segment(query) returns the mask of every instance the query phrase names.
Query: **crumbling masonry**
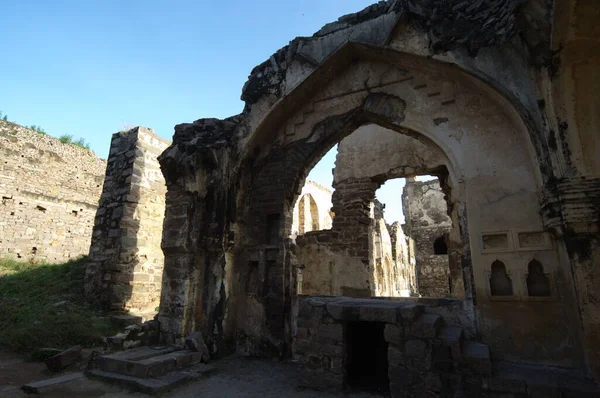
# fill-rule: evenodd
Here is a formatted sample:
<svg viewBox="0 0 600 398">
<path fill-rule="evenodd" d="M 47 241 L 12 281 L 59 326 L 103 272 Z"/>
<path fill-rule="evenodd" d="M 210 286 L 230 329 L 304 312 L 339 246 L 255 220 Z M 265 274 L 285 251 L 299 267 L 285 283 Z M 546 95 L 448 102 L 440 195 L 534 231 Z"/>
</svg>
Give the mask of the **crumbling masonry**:
<svg viewBox="0 0 600 398">
<path fill-rule="evenodd" d="M 112 310 L 125 310 L 152 311 L 158 306 L 161 288 L 164 259 L 160 246 L 165 205 L 165 183 L 156 158 L 170 143 L 156 135 L 149 129 L 138 127 L 131 130 L 113 134 L 104 184 L 95 221 L 85 278 L 85 294 L 92 300 Z"/>
<path fill-rule="evenodd" d="M 0 257 L 36 263 L 43 262 L 58 263 L 79 257 L 88 253 L 93 225 L 107 162 L 98 158 L 89 150 L 61 142 L 57 139 L 6 121 L 0 121 Z"/>
<path fill-rule="evenodd" d="M 501 379 L 500 364 L 509 362 L 534 366 L 555 366 L 600 377 L 600 146 L 599 121 L 600 42 L 596 22 L 600 8 L 594 0 L 483 0 L 479 1 L 406 0 L 381 2 L 327 25 L 310 37 L 298 37 L 254 69 L 243 89 L 244 112 L 225 120 L 205 119 L 176 126 L 173 142 L 159 158 L 167 186 L 162 248 L 165 256 L 159 317 L 163 341 L 177 344 L 192 331 L 202 331 L 214 357 L 237 351 L 251 356 L 296 357 L 305 368 L 309 385 L 340 389 L 348 382 L 361 358 L 352 339 L 366 335 L 384 355 L 387 372 L 373 376 L 376 385 L 385 385 L 393 396 L 484 396 L 489 393 L 510 393 L 516 396 L 554 396 L 567 387 L 549 383 L 540 387 L 520 379 Z M 327 244 L 331 256 L 347 259 L 348 272 L 369 272 L 369 213 L 376 189 L 389 178 L 429 174 L 439 176 L 452 226 L 445 239 L 449 255 L 449 288 L 454 299 L 397 299 L 383 300 L 298 296 L 296 255 L 303 244 L 291 239 L 293 211 L 308 172 L 333 145 L 360 128 L 384 128 L 397 137 L 412 137 L 416 151 L 413 161 L 394 140 L 385 142 L 380 155 L 398 163 L 390 167 L 371 162 L 382 171 L 360 175 L 360 168 L 334 180 L 333 221 Z M 419 144 L 428 148 L 429 157 L 420 156 Z"/>
</svg>

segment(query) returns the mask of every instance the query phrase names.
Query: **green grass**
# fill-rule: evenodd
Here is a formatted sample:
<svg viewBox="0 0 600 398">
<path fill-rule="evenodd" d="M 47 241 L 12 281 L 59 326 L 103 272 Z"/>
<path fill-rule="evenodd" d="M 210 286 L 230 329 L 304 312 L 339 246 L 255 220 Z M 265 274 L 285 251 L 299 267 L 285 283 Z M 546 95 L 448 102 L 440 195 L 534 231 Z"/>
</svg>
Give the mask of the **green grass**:
<svg viewBox="0 0 600 398">
<path fill-rule="evenodd" d="M 73 139 L 73 135 L 69 134 L 66 134 L 59 137 L 59 140 L 63 143 L 74 145 L 89 150 L 90 148 L 89 144 L 86 142 L 84 138 L 80 138 L 76 140 Z"/>
<path fill-rule="evenodd" d="M 0 259 L 0 347 L 16 352 L 25 353 L 46 347 L 57 348 L 66 348 L 78 344 L 88 347 L 101 345 L 101 336 L 113 335 L 117 331 L 101 313 L 86 304 L 83 295 L 83 285 L 86 257 L 60 264 L 32 264 L 3 259 Z"/>
<path fill-rule="evenodd" d="M 37 132 L 38 133 L 44 135 L 48 135 L 46 131 L 40 126 L 34 125 L 32 125 L 28 127 L 30 129 Z"/>
</svg>

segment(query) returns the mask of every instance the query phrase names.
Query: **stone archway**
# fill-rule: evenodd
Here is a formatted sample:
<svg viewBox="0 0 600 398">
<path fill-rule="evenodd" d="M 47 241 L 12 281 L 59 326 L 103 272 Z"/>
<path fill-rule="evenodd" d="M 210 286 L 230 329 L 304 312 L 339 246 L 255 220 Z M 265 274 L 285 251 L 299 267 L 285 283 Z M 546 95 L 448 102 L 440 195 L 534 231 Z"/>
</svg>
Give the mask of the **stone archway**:
<svg viewBox="0 0 600 398">
<path fill-rule="evenodd" d="M 482 80 L 454 66 L 389 49 L 349 42 L 308 74 L 299 73 L 280 98 L 266 89 L 263 97 L 253 98 L 247 114 L 222 121 L 206 120 L 178 127 L 175 146 L 161 158 L 169 186 L 165 239 L 162 246 L 167 256 L 164 283 L 169 287 L 162 297 L 161 316 L 165 337 L 174 339 L 196 328 L 212 336 L 213 344 L 220 349 L 237 347 L 244 354 L 289 356 L 293 330 L 294 278 L 292 245 L 286 239 L 291 227 L 291 210 L 307 171 L 338 140 L 367 122 L 417 137 L 440 148 L 446 153 L 455 210 L 459 213 L 463 247 L 461 264 L 465 272 L 465 299 L 461 314 L 473 334 L 481 333 L 485 342 L 508 359 L 517 355 L 535 361 L 542 355 L 531 347 L 509 347 L 515 335 L 536 340 L 535 332 L 512 327 L 521 319 L 529 325 L 542 324 L 551 332 L 544 336 L 544 345 L 559 347 L 562 336 L 573 334 L 548 314 L 557 312 L 576 322 L 569 312 L 572 302 L 548 304 L 544 314 L 537 314 L 527 302 L 510 311 L 487 296 L 488 257 L 504 249 L 503 261 L 513 269 L 524 254 L 513 247 L 486 248 L 487 236 L 502 235 L 499 243 L 514 242 L 512 235 L 524 228 L 534 228 L 533 233 L 544 233 L 539 211 L 540 171 L 529 136 L 533 133 L 521 117 L 522 109 Z M 570 279 L 556 252 L 548 249 L 547 257 L 566 287 Z M 258 267 L 257 295 L 243 291 L 251 267 Z M 565 353 L 562 348 L 550 355 L 549 363 L 561 364 Z M 375 181 L 363 187 L 367 192 L 377 185 Z M 364 209 L 361 204 L 355 209 L 360 218 Z M 361 250 L 348 243 L 348 250 Z"/>
</svg>

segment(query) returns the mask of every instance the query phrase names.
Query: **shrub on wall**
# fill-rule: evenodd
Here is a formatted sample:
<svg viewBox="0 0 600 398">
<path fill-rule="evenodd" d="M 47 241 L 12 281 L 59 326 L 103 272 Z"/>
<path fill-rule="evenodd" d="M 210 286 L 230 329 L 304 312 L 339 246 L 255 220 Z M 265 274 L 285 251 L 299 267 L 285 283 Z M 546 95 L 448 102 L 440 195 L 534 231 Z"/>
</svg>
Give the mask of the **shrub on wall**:
<svg viewBox="0 0 600 398">
<path fill-rule="evenodd" d="M 89 150 L 90 148 L 89 144 L 86 142 L 84 138 L 80 138 L 76 140 L 73 139 L 73 135 L 69 134 L 59 136 L 59 140 L 63 143 L 74 145 Z"/>
</svg>

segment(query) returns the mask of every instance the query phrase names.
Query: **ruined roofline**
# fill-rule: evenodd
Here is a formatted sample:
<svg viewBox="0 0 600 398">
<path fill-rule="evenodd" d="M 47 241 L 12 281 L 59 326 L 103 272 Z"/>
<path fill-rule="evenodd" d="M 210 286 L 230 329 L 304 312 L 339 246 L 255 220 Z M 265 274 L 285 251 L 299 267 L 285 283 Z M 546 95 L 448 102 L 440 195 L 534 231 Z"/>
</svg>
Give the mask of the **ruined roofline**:
<svg viewBox="0 0 600 398">
<path fill-rule="evenodd" d="M 428 50 L 430 55 L 465 47 L 473 57 L 480 48 L 498 45 L 510 41 L 517 32 L 516 8 L 522 4 L 524 0 L 483 0 L 473 3 L 456 0 L 389 0 L 373 4 L 356 13 L 346 15 L 320 29 L 311 36 L 296 37 L 286 46 L 278 50 L 261 64 L 253 68 L 242 89 L 241 98 L 245 103 L 244 110 L 239 114 L 223 119 L 207 118 L 177 125 L 172 139 L 173 143 L 184 143 L 199 138 L 198 143 L 210 143 L 214 139 L 229 142 L 231 138 L 245 128 L 246 115 L 250 113 L 252 105 L 267 96 L 272 103 L 288 95 L 291 88 L 287 86 L 288 67 L 298 61 L 313 71 L 324 63 L 330 55 L 349 42 L 375 46 L 385 46 L 399 23 L 404 24 L 415 23 L 415 27 L 429 38 Z M 453 19 L 446 18 L 450 13 L 459 17 Z M 219 130 L 223 133 L 214 138 L 214 133 Z"/>
<path fill-rule="evenodd" d="M 305 185 L 308 184 L 310 184 L 323 191 L 329 194 L 333 194 L 333 190 L 330 189 L 316 182 L 317 181 L 307 179 L 305 183 Z"/>
<path fill-rule="evenodd" d="M 410 181 L 407 179 L 406 185 L 410 185 L 408 184 L 421 186 L 432 185 L 440 185 L 440 181 L 439 178 L 436 178 L 431 180 L 425 181 L 417 181 L 419 180 Z"/>
<path fill-rule="evenodd" d="M 241 98 L 247 106 L 255 103 L 267 93 L 279 98 L 285 93 L 284 83 L 287 69 L 296 60 L 313 67 L 320 65 L 329 55 L 346 42 L 352 41 L 385 46 L 398 23 L 409 23 L 413 20 L 422 32 L 429 36 L 429 49 L 432 55 L 461 48 L 465 48 L 472 57 L 476 56 L 481 48 L 500 45 L 511 40 L 518 32 L 516 13 L 516 8 L 524 4 L 526 0 L 482 0 L 475 2 L 456 0 L 394 0 L 375 3 L 356 13 L 346 15 L 326 25 L 310 37 L 301 36 L 294 39 L 252 70 L 242 90 Z M 364 34 L 362 29 L 352 29 L 356 26 L 367 23 L 373 23 L 376 19 L 379 25 L 375 34 Z"/>
</svg>

